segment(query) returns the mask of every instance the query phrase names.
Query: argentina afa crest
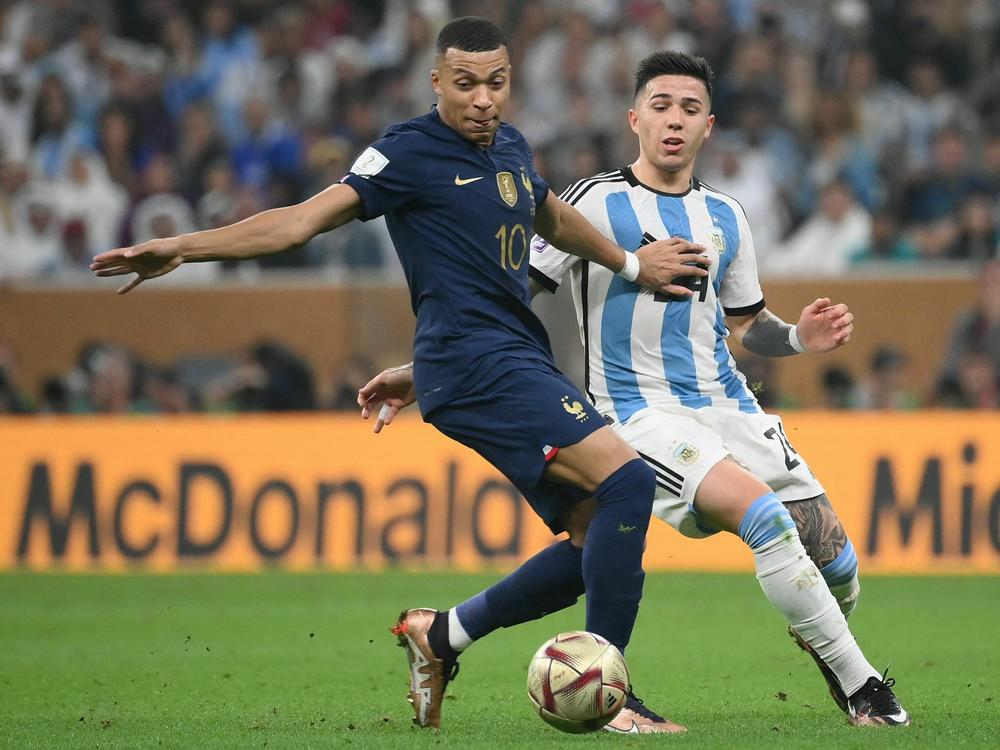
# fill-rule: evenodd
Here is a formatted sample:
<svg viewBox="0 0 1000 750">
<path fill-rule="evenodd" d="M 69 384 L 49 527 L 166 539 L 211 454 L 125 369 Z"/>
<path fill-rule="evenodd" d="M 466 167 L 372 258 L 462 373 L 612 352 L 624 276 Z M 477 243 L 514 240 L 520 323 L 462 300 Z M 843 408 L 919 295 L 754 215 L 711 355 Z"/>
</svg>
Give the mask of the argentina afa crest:
<svg viewBox="0 0 1000 750">
<path fill-rule="evenodd" d="M 514 176 L 511 172 L 504 171 L 497 174 L 497 183 L 500 196 L 508 206 L 514 207 L 518 199 L 518 193 Z"/>
</svg>

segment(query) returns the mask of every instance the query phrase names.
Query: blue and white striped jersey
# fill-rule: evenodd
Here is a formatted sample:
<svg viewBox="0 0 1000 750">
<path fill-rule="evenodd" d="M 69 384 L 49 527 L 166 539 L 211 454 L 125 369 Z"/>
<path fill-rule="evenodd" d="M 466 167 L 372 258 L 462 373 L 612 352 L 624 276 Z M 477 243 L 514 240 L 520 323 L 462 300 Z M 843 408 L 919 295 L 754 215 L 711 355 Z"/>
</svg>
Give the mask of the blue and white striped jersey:
<svg viewBox="0 0 1000 750">
<path fill-rule="evenodd" d="M 691 188 L 683 194 L 666 194 L 639 183 L 629 167 L 576 182 L 561 197 L 576 207 L 598 230 L 630 252 L 649 242 L 675 236 L 703 245 L 712 261 L 709 277 L 690 277 L 693 297 L 680 299 L 642 289 L 605 268 L 556 249 L 537 236 L 532 241 L 530 276 L 553 293 L 569 273 L 586 356 L 586 392 L 598 409 L 624 423 L 636 412 L 649 405 L 679 405 L 697 409 L 711 406 L 756 413 L 761 411 L 743 375 L 739 372 L 725 340 L 729 333 L 724 316 L 753 314 L 764 307 L 750 230 L 744 210 L 735 200 L 693 179 Z"/>
</svg>

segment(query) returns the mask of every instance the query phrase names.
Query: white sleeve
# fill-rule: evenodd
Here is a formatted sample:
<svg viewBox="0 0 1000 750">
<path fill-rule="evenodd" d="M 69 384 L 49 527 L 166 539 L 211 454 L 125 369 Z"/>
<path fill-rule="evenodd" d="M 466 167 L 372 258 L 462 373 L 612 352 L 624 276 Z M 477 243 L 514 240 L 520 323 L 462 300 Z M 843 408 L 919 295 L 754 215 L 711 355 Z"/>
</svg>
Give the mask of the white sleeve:
<svg viewBox="0 0 1000 750">
<path fill-rule="evenodd" d="M 532 237 L 529 276 L 549 292 L 555 293 L 567 275 L 582 258 L 562 251 L 551 245 L 542 237 L 536 235 Z M 607 232 L 604 226 L 606 219 L 595 209 L 589 205 L 589 201 L 586 197 L 581 201 L 572 205 L 591 223 L 607 236 Z M 585 180 L 581 180 L 569 186 L 559 197 L 564 200 Z"/>
<path fill-rule="evenodd" d="M 720 293 L 720 300 L 726 315 L 745 315 L 757 312 L 764 307 L 764 299 L 758 276 L 757 265 L 752 237 L 746 216 L 741 207 L 737 206 L 734 210 L 736 214 L 740 240 L 735 256 L 730 263 L 721 284 Z"/>
<path fill-rule="evenodd" d="M 537 282 L 548 292 L 555 293 L 567 274 L 581 258 L 564 252 L 551 245 L 542 237 L 536 235 L 532 237 L 529 273 L 531 279 Z"/>
</svg>

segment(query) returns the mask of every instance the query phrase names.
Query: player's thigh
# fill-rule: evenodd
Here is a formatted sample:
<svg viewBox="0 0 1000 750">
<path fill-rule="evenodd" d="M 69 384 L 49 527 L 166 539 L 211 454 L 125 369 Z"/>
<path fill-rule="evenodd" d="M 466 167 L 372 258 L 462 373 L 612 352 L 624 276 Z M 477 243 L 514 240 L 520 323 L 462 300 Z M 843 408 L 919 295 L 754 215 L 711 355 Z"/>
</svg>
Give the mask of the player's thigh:
<svg viewBox="0 0 1000 750">
<path fill-rule="evenodd" d="M 604 480 L 626 463 L 639 457 L 635 451 L 609 427 L 605 425 L 583 438 L 580 442 L 559 449 L 554 458 L 550 461 L 546 471 L 546 478 L 571 484 L 588 492 L 594 492 Z"/>
<path fill-rule="evenodd" d="M 443 433 L 477 452 L 508 478 L 528 501 L 532 508 L 556 534 L 565 529 L 563 515 L 590 493 L 579 486 L 554 481 L 546 474 L 547 462 L 568 447 L 577 445 L 595 432 L 608 431 L 603 419 L 569 381 L 553 368 L 531 366 L 497 367 L 472 391 L 430 412 L 424 418 Z"/>
<path fill-rule="evenodd" d="M 789 439 L 781 419 L 777 416 L 761 412 L 750 414 L 734 410 L 709 407 L 698 411 L 696 418 L 721 435 L 728 450 L 738 462 L 747 468 L 751 474 L 767 484 L 782 502 L 801 500 L 816 497 L 824 493 L 824 488 L 814 475 L 804 458 L 795 450 L 793 441 Z"/>
<path fill-rule="evenodd" d="M 706 523 L 699 515 L 694 505 L 697 490 L 707 474 L 729 454 L 720 436 L 691 418 L 675 414 L 656 407 L 649 407 L 634 414 L 626 424 L 615 424 L 614 429 L 655 472 L 657 486 L 653 506 L 653 515 L 666 522 L 688 537 L 703 538 L 720 530 Z"/>
<path fill-rule="evenodd" d="M 754 501 L 771 492 L 769 487 L 731 457 L 727 457 L 713 466 L 699 486 L 695 498 L 695 507 L 699 515 L 710 526 L 737 534 L 741 522 Z"/>
</svg>

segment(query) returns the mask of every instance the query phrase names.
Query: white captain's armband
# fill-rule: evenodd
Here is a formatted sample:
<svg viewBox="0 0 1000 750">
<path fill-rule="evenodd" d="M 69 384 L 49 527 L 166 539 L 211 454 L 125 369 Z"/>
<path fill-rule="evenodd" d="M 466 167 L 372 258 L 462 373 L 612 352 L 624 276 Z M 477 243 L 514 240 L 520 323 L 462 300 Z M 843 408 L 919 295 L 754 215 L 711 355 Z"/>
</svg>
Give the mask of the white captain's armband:
<svg viewBox="0 0 1000 750">
<path fill-rule="evenodd" d="M 368 147 L 356 160 L 351 167 L 349 171 L 359 176 L 366 178 L 377 175 L 380 172 L 389 164 L 389 159 L 379 151 L 373 147 Z"/>
<path fill-rule="evenodd" d="M 641 265 L 638 256 L 634 253 L 625 251 L 625 262 L 623 267 L 616 274 L 628 281 L 633 282 L 637 279 L 640 272 Z"/>
</svg>

